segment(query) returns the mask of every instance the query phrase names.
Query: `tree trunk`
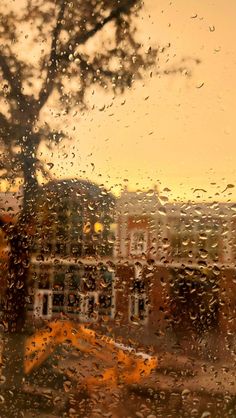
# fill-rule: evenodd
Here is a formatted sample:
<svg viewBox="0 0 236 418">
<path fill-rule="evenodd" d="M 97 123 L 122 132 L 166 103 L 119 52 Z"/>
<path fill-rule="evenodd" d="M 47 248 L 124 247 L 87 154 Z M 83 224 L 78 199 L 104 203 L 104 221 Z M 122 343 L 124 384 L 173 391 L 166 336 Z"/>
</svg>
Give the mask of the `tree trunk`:
<svg viewBox="0 0 236 418">
<path fill-rule="evenodd" d="M 24 161 L 24 173 L 23 202 L 22 209 L 16 223 L 10 232 L 9 241 L 10 246 L 9 267 L 5 300 L 5 304 L 4 321 L 6 325 L 6 330 L 4 340 L 3 371 L 2 372 L 4 381 L 4 391 L 6 399 L 5 405 L 6 411 L 6 417 L 15 416 L 19 417 L 19 397 L 22 396 L 22 385 L 24 378 L 24 343 L 27 332 L 26 325 L 27 291 L 28 277 L 30 261 L 32 241 L 32 235 L 29 231 L 36 214 L 36 207 L 38 191 L 38 185 L 36 177 L 36 170 L 31 150 L 27 152 Z M 8 409 L 11 404 L 11 416 Z M 10 393 L 14 393 L 14 396 Z"/>
<path fill-rule="evenodd" d="M 25 327 L 26 313 L 27 282 L 30 260 L 30 253 L 32 245 L 32 238 L 31 227 L 34 220 L 35 220 L 38 189 L 38 185 L 36 177 L 36 170 L 32 156 L 32 150 L 27 153 L 24 159 L 24 175 L 23 198 L 22 210 L 13 228 L 9 237 L 10 249 L 8 278 L 7 282 L 5 318 L 7 325 L 7 331 L 10 333 L 19 333 L 24 332 Z"/>
</svg>

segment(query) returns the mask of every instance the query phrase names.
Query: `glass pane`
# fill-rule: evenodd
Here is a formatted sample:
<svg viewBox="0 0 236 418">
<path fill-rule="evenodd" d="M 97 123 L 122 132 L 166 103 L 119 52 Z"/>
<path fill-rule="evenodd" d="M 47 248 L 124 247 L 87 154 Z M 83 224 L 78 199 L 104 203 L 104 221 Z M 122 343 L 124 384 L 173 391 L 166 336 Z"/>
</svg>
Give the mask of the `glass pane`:
<svg viewBox="0 0 236 418">
<path fill-rule="evenodd" d="M 236 236 L 235 139 L 235 22 L 236 0 L 221 1 L 90 0 L 1 0 L 0 5 L 0 162 L 0 417 L 29 417 L 198 418 L 221 418 L 236 417 L 235 369 Z"/>
</svg>

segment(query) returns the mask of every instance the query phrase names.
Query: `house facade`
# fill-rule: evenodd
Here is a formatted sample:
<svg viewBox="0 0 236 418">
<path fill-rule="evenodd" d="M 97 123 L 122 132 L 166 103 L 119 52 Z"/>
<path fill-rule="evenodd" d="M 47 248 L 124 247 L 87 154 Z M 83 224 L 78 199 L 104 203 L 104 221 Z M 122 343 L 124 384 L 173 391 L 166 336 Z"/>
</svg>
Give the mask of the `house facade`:
<svg viewBox="0 0 236 418">
<path fill-rule="evenodd" d="M 109 318 L 114 317 L 114 269 L 107 264 L 107 260 L 113 255 L 113 233 L 111 227 L 113 221 L 115 201 L 113 196 L 101 188 L 92 183 L 83 180 L 79 181 L 66 180 L 65 181 L 49 183 L 42 192 L 41 200 L 38 204 L 38 214 L 36 222 L 34 245 L 32 252 L 29 285 L 29 299 L 28 310 L 30 315 L 37 319 L 47 319 L 64 315 L 75 318 L 83 322 L 96 322 L 100 317 Z"/>
<path fill-rule="evenodd" d="M 214 330 L 219 329 L 225 333 L 235 332 L 236 324 L 235 317 L 236 295 L 234 291 L 235 283 L 235 205 L 223 203 L 170 203 L 160 198 L 155 189 L 146 193 L 142 192 L 130 192 L 125 190 L 117 202 L 116 207 L 117 233 L 114 253 L 116 261 L 117 277 L 129 284 L 124 294 L 129 294 L 126 301 L 127 311 L 124 315 L 131 321 L 142 323 L 147 329 L 149 334 L 161 332 L 170 327 L 177 332 L 189 328 L 201 333 L 206 330 Z"/>
</svg>

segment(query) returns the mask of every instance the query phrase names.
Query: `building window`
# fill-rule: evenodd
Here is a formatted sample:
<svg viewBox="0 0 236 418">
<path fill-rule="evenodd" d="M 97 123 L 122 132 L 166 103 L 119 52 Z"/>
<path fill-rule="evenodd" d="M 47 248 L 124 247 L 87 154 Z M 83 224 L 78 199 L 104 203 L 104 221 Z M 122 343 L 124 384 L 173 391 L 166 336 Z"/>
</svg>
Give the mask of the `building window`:
<svg viewBox="0 0 236 418">
<path fill-rule="evenodd" d="M 50 319 L 52 316 L 52 295 L 53 295 L 51 290 L 43 289 L 41 289 L 36 291 L 35 295 L 34 304 L 34 315 L 39 318 Z"/>
<path fill-rule="evenodd" d="M 67 296 L 67 300 L 66 303 L 67 307 L 66 309 L 69 314 L 79 314 L 80 312 L 80 308 L 81 298 L 79 294 L 79 292 L 69 292 Z"/>
<path fill-rule="evenodd" d="M 131 295 L 129 297 L 129 317 L 130 321 L 145 324 L 148 320 L 148 299 L 146 291 L 146 286 L 145 282 L 143 278 L 143 267 L 141 263 L 135 263 L 134 270 L 134 279 L 131 291 Z"/>
<path fill-rule="evenodd" d="M 84 322 L 95 321 L 100 317 L 104 316 L 114 318 L 114 285 L 113 281 L 114 277 L 114 273 L 107 270 L 105 267 L 99 268 L 90 265 L 82 267 L 74 264 L 68 266 L 60 265 L 56 267 L 49 263 L 45 265 L 42 263 L 33 266 L 32 273 L 34 278 L 35 284 L 32 281 L 32 286 L 35 287 L 32 295 L 34 302 L 32 307 L 36 316 L 44 318 L 51 318 L 52 314 L 62 312 L 66 312 L 70 315 L 77 315 Z"/>
<path fill-rule="evenodd" d="M 146 294 L 142 293 L 134 292 L 131 296 L 130 294 L 129 303 L 130 321 L 139 323 L 146 324 L 148 320 L 148 299 Z"/>
<path fill-rule="evenodd" d="M 96 321 L 98 317 L 98 293 L 96 292 L 89 292 L 82 296 L 81 295 L 80 314 L 80 319 L 86 322 L 89 321 Z"/>
<path fill-rule="evenodd" d="M 139 230 L 133 230 L 131 234 L 131 243 L 130 254 L 133 255 L 141 255 L 147 251 L 147 231 Z"/>
</svg>

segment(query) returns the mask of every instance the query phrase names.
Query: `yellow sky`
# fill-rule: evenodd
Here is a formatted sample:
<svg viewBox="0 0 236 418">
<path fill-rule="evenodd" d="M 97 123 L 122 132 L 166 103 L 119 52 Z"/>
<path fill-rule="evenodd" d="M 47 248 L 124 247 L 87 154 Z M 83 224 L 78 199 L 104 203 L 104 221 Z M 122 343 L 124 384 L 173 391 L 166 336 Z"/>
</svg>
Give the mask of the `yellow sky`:
<svg viewBox="0 0 236 418">
<path fill-rule="evenodd" d="M 140 35 L 146 45 L 171 45 L 164 54 L 160 54 L 161 71 L 176 66 L 185 58 L 186 68 L 193 71 L 190 79 L 183 74 L 172 76 L 155 75 L 154 69 L 152 79 L 148 71 L 144 80 L 122 96 L 113 99 L 112 94 L 105 95 L 95 89 L 95 93 L 89 97 L 89 104 L 95 108 L 86 113 L 67 116 L 56 116 L 56 109 L 50 109 L 50 121 L 54 123 L 52 113 L 55 117 L 55 124 L 61 125 L 72 138 L 70 142 L 66 141 L 51 154 L 42 150 L 46 161 L 55 165 L 52 171 L 57 177 L 86 177 L 110 187 L 117 192 L 127 178 L 130 189 L 149 188 L 158 183 L 161 191 L 167 186 L 171 191 L 169 195 L 170 199 L 227 199 L 236 200 L 236 167 L 235 163 L 236 145 L 236 127 L 234 114 L 236 107 L 236 49 L 235 45 L 236 33 L 235 17 L 236 13 L 236 0 L 206 0 L 146 0 L 142 21 Z M 235 188 L 231 188 L 225 193 L 221 193 L 228 184 L 235 184 Z M 193 59 L 201 59 L 201 65 L 195 65 Z M 48 118 L 48 108 L 41 117 Z M 197 188 L 203 189 L 207 192 L 193 192 Z"/>
</svg>

